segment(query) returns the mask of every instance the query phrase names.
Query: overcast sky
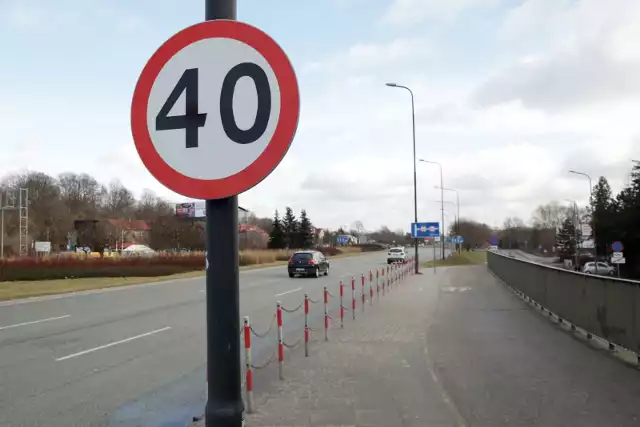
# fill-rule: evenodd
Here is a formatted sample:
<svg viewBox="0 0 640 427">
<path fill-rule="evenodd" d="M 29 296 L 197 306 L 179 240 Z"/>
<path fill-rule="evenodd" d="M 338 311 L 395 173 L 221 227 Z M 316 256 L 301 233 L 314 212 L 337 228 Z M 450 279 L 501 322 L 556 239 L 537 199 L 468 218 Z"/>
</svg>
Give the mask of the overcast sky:
<svg viewBox="0 0 640 427">
<path fill-rule="evenodd" d="M 413 217 L 411 109 L 409 93 L 383 85 L 390 80 L 411 87 L 416 95 L 417 156 L 443 164 L 445 187 L 459 189 L 462 216 L 498 226 L 507 215 L 528 219 L 536 205 L 553 199 L 587 201 L 588 181 L 568 174 L 568 168 L 608 177 L 616 191 L 626 183 L 632 157 L 640 160 L 640 1 L 636 0 L 238 0 L 238 18 L 268 32 L 287 51 L 299 77 L 302 109 L 298 133 L 286 158 L 269 178 L 240 197 L 240 204 L 262 216 L 271 216 L 275 208 L 306 208 L 316 227 L 337 227 L 360 219 L 368 230 L 384 225 L 407 229 Z M 117 178 L 139 195 L 145 187 L 174 202 L 184 200 L 155 181 L 139 160 L 131 138 L 129 120 L 131 95 L 139 73 L 153 51 L 175 32 L 203 19 L 204 1 L 122 0 L 0 0 L 0 35 L 3 65 L 0 69 L 0 175 L 27 169 L 56 174 L 65 171 L 88 172 L 104 183 Z M 438 168 L 434 165 L 418 163 L 418 207 L 420 221 L 439 219 Z M 449 220 L 455 209 L 448 203 Z"/>
</svg>

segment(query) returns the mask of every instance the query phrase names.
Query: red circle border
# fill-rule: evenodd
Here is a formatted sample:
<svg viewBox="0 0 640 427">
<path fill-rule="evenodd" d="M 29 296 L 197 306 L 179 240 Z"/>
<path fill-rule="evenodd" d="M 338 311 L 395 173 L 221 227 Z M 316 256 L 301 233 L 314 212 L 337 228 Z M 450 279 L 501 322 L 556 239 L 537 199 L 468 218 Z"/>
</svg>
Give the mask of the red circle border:
<svg viewBox="0 0 640 427">
<path fill-rule="evenodd" d="M 268 176 L 278 165 L 287 153 L 297 130 L 300 108 L 299 89 L 295 72 L 286 54 L 272 38 L 257 28 L 242 22 L 227 20 L 215 20 L 202 22 L 183 29 L 168 40 L 154 53 L 145 66 L 139 78 L 134 91 L 131 110 L 131 128 L 135 146 L 144 165 L 155 178 L 169 189 L 184 196 L 196 199 L 219 199 L 239 194 L 255 186 Z M 169 166 L 159 154 L 153 144 L 147 124 L 148 99 L 155 80 L 168 61 L 181 50 L 193 43 L 208 38 L 226 38 L 238 40 L 256 49 L 266 60 L 272 68 L 277 80 L 280 92 L 280 111 L 278 123 L 270 142 L 265 149 L 253 163 L 235 174 L 221 179 L 203 180 L 186 176 Z"/>
</svg>

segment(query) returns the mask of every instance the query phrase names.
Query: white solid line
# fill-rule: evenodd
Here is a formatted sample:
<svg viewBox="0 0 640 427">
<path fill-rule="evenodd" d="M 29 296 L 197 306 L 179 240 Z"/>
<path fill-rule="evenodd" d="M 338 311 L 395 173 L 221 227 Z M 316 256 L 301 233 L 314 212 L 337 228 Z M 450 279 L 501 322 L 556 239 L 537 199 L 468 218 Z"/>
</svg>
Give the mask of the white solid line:
<svg viewBox="0 0 640 427">
<path fill-rule="evenodd" d="M 281 293 L 277 294 L 275 294 L 275 297 L 279 297 L 282 296 L 295 292 L 302 290 L 302 287 L 301 287 L 299 288 L 298 288 Z"/>
<path fill-rule="evenodd" d="M 14 328 L 22 326 L 31 325 L 45 322 L 57 320 L 70 317 L 70 315 L 64 315 L 62 316 L 49 318 L 26 322 L 21 323 L 12 325 L 4 326 L 0 326 L 0 330 L 2 330 Z"/>
<path fill-rule="evenodd" d="M 152 335 L 171 329 L 172 328 L 168 326 L 163 328 L 135 336 L 131 337 L 118 341 L 113 342 L 97 347 L 55 359 L 57 361 L 63 361 L 100 350 L 104 349 L 121 344 L 138 339 Z"/>
</svg>

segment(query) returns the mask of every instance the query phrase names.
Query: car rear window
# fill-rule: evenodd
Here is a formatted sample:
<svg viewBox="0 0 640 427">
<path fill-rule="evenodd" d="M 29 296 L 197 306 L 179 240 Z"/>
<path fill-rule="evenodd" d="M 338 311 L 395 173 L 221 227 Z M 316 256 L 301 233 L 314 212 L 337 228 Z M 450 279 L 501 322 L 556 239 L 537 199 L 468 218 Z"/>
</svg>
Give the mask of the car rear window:
<svg viewBox="0 0 640 427">
<path fill-rule="evenodd" d="M 403 251 L 403 249 L 391 249 L 390 252 L 397 253 L 402 253 Z"/>
<path fill-rule="evenodd" d="M 305 261 L 309 260 L 313 258 L 313 255 L 309 253 L 299 253 L 293 255 L 293 261 Z"/>
</svg>

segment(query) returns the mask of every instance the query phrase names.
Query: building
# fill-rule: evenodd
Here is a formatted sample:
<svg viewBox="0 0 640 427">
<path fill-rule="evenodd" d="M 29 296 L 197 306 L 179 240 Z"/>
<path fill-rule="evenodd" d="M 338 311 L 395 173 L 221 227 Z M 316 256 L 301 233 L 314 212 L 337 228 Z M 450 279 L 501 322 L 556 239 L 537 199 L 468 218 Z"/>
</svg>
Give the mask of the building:
<svg viewBox="0 0 640 427">
<path fill-rule="evenodd" d="M 118 249 L 126 248 L 128 245 L 135 244 L 148 245 L 150 241 L 149 236 L 151 229 L 150 225 L 146 222 L 142 220 L 107 219 L 104 223 L 104 230 L 105 236 L 109 242 L 113 242 L 114 246 Z"/>
</svg>

